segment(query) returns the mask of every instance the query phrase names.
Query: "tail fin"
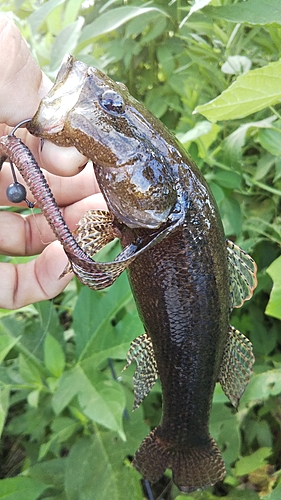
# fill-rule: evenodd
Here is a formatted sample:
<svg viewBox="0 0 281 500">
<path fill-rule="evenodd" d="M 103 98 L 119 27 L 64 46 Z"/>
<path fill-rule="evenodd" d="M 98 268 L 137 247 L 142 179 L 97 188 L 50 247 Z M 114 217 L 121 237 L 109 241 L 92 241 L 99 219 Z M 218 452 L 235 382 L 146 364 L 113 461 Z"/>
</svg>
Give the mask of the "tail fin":
<svg viewBox="0 0 281 500">
<path fill-rule="evenodd" d="M 155 429 L 145 438 L 135 456 L 133 463 L 134 467 L 147 479 L 153 483 L 160 479 L 167 468 L 171 468 L 173 473 L 173 480 L 180 490 L 184 492 L 189 492 L 210 486 L 223 479 L 225 472 L 224 463 L 219 449 L 215 441 L 209 436 L 207 443 L 203 446 L 184 449 L 177 449 L 166 443 L 160 438 L 161 430 L 161 425 Z"/>
</svg>

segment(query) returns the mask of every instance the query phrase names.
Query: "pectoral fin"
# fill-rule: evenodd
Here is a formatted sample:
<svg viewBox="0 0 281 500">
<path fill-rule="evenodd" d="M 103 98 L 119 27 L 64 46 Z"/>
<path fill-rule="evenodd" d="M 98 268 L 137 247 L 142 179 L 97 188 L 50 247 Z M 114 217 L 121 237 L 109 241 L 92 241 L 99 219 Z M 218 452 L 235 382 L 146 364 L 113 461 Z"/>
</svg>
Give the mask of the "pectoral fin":
<svg viewBox="0 0 281 500">
<path fill-rule="evenodd" d="M 254 361 L 254 357 L 251 342 L 239 331 L 230 325 L 228 339 L 225 347 L 222 361 L 218 380 L 220 383 L 224 392 L 229 399 L 233 406 L 237 409 L 241 397 L 249 381 L 252 372 L 252 368 Z"/>
<path fill-rule="evenodd" d="M 227 246 L 230 281 L 230 292 L 232 308 L 238 308 L 242 306 L 244 302 L 252 297 L 253 292 L 257 285 L 257 279 L 256 275 L 257 271 L 257 267 L 254 260 L 238 246 L 231 241 L 227 240 Z"/>
<path fill-rule="evenodd" d="M 158 377 L 158 372 L 152 342 L 149 336 L 145 333 L 137 338 L 131 343 L 127 356 L 127 363 L 124 369 L 126 369 L 131 363 L 135 361 L 137 366 L 133 377 L 135 401 L 134 402 L 133 411 L 137 408 L 150 391 Z"/>
<path fill-rule="evenodd" d="M 114 221 L 109 212 L 101 211 L 88 211 L 78 225 L 76 232 L 76 241 L 85 254 L 85 259 L 71 253 L 67 253 L 71 265 L 71 269 L 82 283 L 95 290 L 99 290 L 111 285 L 117 278 L 138 256 L 164 239 L 180 224 L 181 220 L 174 220 L 168 225 L 160 228 L 151 234 L 151 240 L 145 242 L 139 239 L 136 243 L 132 243 L 125 247 L 112 262 L 96 262 L 91 259 L 95 254 L 99 250 L 109 242 L 120 235 L 119 230 L 115 228 Z M 68 267 L 64 273 L 68 271 Z"/>
<path fill-rule="evenodd" d="M 110 213 L 110 212 L 102 210 L 92 210 L 87 212 L 79 222 L 74 233 L 77 242 L 88 256 L 92 257 L 107 244 L 118 236 L 113 224 L 113 218 Z"/>
<path fill-rule="evenodd" d="M 108 243 L 117 237 L 113 224 L 113 219 L 111 215 L 108 211 L 100 210 L 89 210 L 85 214 L 78 223 L 77 227 L 73 233 L 78 244 L 85 253 L 91 258 Z M 73 265 L 70 263 L 74 260 L 70 254 L 69 257 L 69 262 L 60 277 L 62 277 L 73 271 L 79 277 L 78 271 L 81 272 L 82 264 L 79 266 L 78 261 Z"/>
</svg>

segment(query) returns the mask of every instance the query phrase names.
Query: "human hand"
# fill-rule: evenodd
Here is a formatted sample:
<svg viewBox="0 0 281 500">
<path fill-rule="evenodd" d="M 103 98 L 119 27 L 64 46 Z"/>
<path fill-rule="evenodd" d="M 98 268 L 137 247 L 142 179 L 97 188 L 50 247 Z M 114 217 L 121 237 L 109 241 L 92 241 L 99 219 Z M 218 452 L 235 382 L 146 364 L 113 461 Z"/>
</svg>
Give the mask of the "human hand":
<svg viewBox="0 0 281 500">
<path fill-rule="evenodd" d="M 19 214 L 0 210 L 0 253 L 4 255 L 17 256 L 27 256 L 39 254 L 35 259 L 23 264 L 0 263 L 0 307 L 12 309 L 21 307 L 30 303 L 51 298 L 60 293 L 71 279 L 71 273 L 59 279 L 68 261 L 62 247 L 55 239 L 52 231 L 42 214 L 23 216 Z M 8 134 L 13 126 L 22 120 L 33 116 L 41 99 L 48 91 L 52 84 L 42 72 L 33 59 L 25 42 L 16 26 L 4 15 L 0 14 L 0 136 Z M 100 193 L 91 164 L 82 169 L 87 160 L 74 148 L 64 148 L 45 142 L 42 151 L 39 139 L 32 136 L 24 129 L 19 129 L 16 133 L 30 149 L 44 172 L 49 185 L 69 227 L 72 231 L 79 220 L 88 209 L 105 208 L 105 203 Z M 0 205 L 11 205 L 6 196 L 6 188 L 13 181 L 9 164 L 5 162 L 0 173 Z M 27 189 L 27 199 L 34 201 L 32 196 Z M 25 183 L 17 172 L 18 182 Z"/>
</svg>

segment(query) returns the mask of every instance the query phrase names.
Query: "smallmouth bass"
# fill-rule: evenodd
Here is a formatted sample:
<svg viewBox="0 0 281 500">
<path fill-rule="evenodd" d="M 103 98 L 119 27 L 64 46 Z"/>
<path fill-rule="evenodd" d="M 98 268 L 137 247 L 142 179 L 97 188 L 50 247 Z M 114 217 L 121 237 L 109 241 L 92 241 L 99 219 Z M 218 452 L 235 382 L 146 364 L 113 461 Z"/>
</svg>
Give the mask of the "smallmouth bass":
<svg viewBox="0 0 281 500">
<path fill-rule="evenodd" d="M 131 343 L 126 366 L 136 361 L 136 371 L 134 376 L 135 408 L 139 405 L 159 377 L 161 382 L 163 397 L 162 421 L 145 439 L 134 457 L 133 465 L 144 477 L 153 482 L 161 478 L 167 467 L 172 469 L 174 481 L 181 491 L 188 492 L 214 484 L 225 476 L 225 469 L 221 453 L 208 428 L 210 410 L 215 385 L 218 380 L 232 404 L 236 407 L 250 377 L 254 360 L 251 343 L 238 331 L 229 325 L 229 317 L 233 307 L 239 307 L 251 297 L 256 284 L 256 265 L 250 257 L 232 242 L 226 241 L 217 207 L 209 187 L 194 162 L 166 127 L 129 94 L 125 86 L 114 82 L 100 71 L 68 57 L 59 72 L 54 86 L 42 101 L 36 114 L 27 127 L 31 133 L 62 146 L 74 145 L 82 153 L 92 160 L 99 186 L 108 204 L 109 212 L 97 211 L 88 212 L 80 222 L 77 233 L 77 241 L 83 250 L 92 257 L 103 246 L 116 237 L 120 238 L 123 249 L 113 262 L 98 264 L 90 259 L 84 260 L 68 251 L 70 266 L 82 282 L 94 289 L 100 289 L 113 283 L 123 270 L 127 269 L 132 290 L 146 332 Z"/>
</svg>

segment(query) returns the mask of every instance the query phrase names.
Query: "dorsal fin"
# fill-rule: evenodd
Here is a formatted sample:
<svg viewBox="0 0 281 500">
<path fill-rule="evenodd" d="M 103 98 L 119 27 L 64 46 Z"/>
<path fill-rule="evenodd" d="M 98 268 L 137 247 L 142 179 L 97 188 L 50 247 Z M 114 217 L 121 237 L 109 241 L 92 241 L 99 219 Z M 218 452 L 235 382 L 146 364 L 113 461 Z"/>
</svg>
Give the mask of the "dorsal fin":
<svg viewBox="0 0 281 500">
<path fill-rule="evenodd" d="M 253 292 L 257 285 L 257 279 L 256 275 L 257 271 L 257 267 L 255 262 L 250 255 L 249 255 L 238 246 L 229 240 L 226 240 L 227 247 L 230 281 L 231 308 L 238 308 L 242 306 L 244 302 L 252 297 Z"/>
<path fill-rule="evenodd" d="M 146 332 L 133 341 L 130 346 L 127 356 L 127 363 L 124 369 L 126 369 L 132 362 L 136 361 L 136 368 L 133 379 L 135 400 L 134 402 L 133 411 L 137 408 L 149 392 L 155 383 L 158 377 L 158 373 L 157 366 L 152 343 L 151 339 Z"/>
</svg>

